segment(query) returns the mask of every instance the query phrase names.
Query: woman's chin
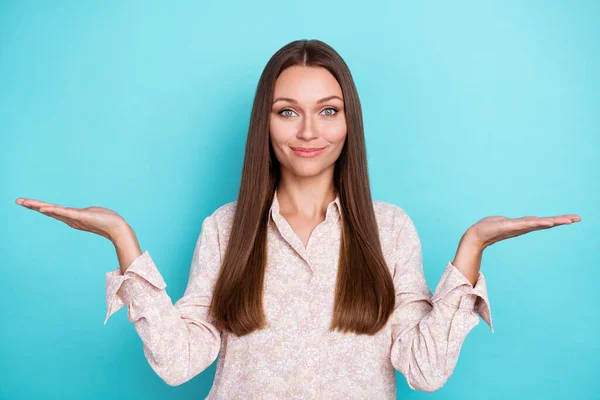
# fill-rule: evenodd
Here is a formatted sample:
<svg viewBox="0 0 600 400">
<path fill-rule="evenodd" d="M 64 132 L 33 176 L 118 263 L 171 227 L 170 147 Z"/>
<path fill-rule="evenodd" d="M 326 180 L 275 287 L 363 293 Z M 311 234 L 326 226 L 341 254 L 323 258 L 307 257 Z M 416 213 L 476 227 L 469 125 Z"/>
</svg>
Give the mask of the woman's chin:
<svg viewBox="0 0 600 400">
<path fill-rule="evenodd" d="M 298 166 L 290 171 L 293 175 L 300 177 L 305 178 L 314 176 L 318 176 L 325 172 L 328 168 L 326 167 L 315 165 L 313 166 Z"/>
</svg>

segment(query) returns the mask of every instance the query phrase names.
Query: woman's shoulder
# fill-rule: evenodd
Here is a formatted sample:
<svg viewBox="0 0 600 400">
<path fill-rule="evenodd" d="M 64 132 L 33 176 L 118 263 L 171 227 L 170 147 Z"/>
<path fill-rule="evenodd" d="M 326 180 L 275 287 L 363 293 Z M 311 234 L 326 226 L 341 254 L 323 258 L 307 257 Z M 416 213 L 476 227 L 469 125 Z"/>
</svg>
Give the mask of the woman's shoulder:
<svg viewBox="0 0 600 400">
<path fill-rule="evenodd" d="M 379 200 L 374 200 L 373 203 L 376 217 L 381 236 L 388 236 L 397 237 L 404 226 L 405 228 L 407 221 L 413 222 L 405 209 L 396 204 L 390 202 Z"/>
<path fill-rule="evenodd" d="M 213 220 L 216 225 L 220 228 L 227 226 L 231 224 L 235 215 L 235 212 L 237 201 L 231 201 L 220 206 L 213 211 L 209 217 L 209 218 Z"/>
<path fill-rule="evenodd" d="M 234 215 L 237 202 L 238 201 L 232 201 L 222 205 L 215 209 L 211 215 L 211 217 L 219 219 L 230 217 Z"/>
<path fill-rule="evenodd" d="M 408 215 L 406 211 L 401 207 L 393 203 L 381 200 L 373 200 L 373 206 L 377 217 L 383 219 L 403 219 Z"/>
<path fill-rule="evenodd" d="M 215 209 L 212 213 L 205 217 L 203 222 L 201 231 L 205 231 L 207 234 L 216 235 L 219 244 L 221 245 L 222 249 L 226 248 L 227 243 L 232 229 L 233 221 L 235 214 L 236 201 L 232 201 L 224 204 Z"/>
</svg>

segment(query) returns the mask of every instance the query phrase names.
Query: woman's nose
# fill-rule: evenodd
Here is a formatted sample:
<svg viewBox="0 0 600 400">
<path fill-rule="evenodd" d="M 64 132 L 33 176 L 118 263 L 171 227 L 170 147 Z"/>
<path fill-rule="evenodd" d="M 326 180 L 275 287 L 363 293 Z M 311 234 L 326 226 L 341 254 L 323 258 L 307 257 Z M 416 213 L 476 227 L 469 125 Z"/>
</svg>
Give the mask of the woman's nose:
<svg viewBox="0 0 600 400">
<path fill-rule="evenodd" d="M 311 139 L 318 136 L 316 130 L 315 132 L 316 127 L 315 123 L 309 117 L 305 117 L 307 118 L 304 118 L 299 131 L 297 134 L 297 137 L 306 140 Z"/>
</svg>

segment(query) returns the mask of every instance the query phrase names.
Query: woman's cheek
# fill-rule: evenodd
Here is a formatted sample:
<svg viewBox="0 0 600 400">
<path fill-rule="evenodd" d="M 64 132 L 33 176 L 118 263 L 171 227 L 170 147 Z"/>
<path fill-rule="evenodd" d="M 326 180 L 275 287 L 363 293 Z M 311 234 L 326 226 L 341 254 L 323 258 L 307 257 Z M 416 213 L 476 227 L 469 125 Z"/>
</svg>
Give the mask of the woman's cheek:
<svg viewBox="0 0 600 400">
<path fill-rule="evenodd" d="M 271 136 L 275 141 L 280 142 L 285 142 L 295 135 L 295 124 L 290 122 L 287 123 L 276 120 L 270 123 Z"/>
<path fill-rule="evenodd" d="M 345 121 L 342 120 L 334 126 L 330 127 L 330 141 L 335 143 L 338 142 L 343 142 L 345 139 L 347 133 L 347 129 Z"/>
</svg>

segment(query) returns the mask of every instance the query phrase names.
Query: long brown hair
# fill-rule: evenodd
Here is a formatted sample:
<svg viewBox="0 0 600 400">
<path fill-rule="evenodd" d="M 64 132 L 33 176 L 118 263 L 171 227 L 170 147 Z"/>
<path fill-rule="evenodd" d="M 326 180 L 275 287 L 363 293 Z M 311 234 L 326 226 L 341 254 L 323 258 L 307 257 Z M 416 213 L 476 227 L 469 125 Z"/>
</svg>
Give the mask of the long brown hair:
<svg viewBox="0 0 600 400">
<path fill-rule="evenodd" d="M 349 68 L 339 54 L 330 46 L 320 40 L 297 40 L 286 45 L 276 52 L 267 63 L 258 83 L 250 120 L 240 187 L 230 236 L 214 291 L 210 311 L 216 325 L 220 328 L 241 336 L 266 327 L 266 318 L 263 307 L 263 286 L 267 254 L 267 232 L 269 211 L 280 177 L 280 167 L 270 142 L 269 125 L 275 82 L 281 72 L 289 67 L 298 65 L 324 67 L 337 79 L 343 93 L 347 127 L 346 141 L 334 168 L 334 184 L 340 197 L 341 206 L 342 236 L 331 329 L 373 335 L 383 328 L 394 309 L 395 295 L 392 278 L 382 252 L 369 184 L 361 105 Z"/>
</svg>

